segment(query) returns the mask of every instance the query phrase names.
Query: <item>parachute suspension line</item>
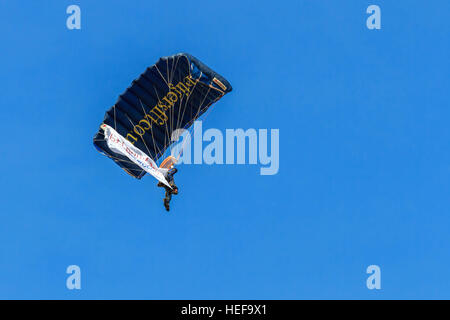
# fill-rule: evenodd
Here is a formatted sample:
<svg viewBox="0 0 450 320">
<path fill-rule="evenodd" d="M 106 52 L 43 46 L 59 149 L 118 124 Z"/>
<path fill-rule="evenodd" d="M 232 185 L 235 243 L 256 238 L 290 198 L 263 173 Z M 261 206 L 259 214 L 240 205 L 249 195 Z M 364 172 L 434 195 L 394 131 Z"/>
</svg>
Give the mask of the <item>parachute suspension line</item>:
<svg viewBox="0 0 450 320">
<path fill-rule="evenodd" d="M 167 145 L 169 146 L 171 142 L 171 136 L 169 133 L 169 127 L 173 133 L 174 126 L 174 122 L 173 118 L 174 114 L 174 109 L 172 106 L 169 110 L 169 118 L 166 125 L 167 131 L 168 143 Z M 172 74 L 170 74 L 169 70 L 168 59 L 166 60 L 167 64 L 166 63 L 167 68 L 168 82 L 168 89 L 169 93 L 171 90 L 170 86 L 172 83 L 173 77 L 175 74 L 174 68 L 178 63 L 179 57 L 177 57 L 175 62 L 176 63 L 172 62 Z M 181 107 L 181 103 L 180 101 L 180 105 Z"/>
<path fill-rule="evenodd" d="M 149 154 L 150 157 L 151 153 L 148 147 L 145 142 L 145 141 L 141 135 L 140 137 Z M 135 125 L 128 115 L 126 114 L 125 114 L 128 120 L 134 128 Z M 139 100 L 140 102 L 140 99 Z"/>
<path fill-rule="evenodd" d="M 177 122 L 175 127 L 174 128 L 175 109 L 171 110 L 171 122 L 172 128 L 176 129 L 175 130 L 179 129 L 180 123 L 182 122 L 182 118 L 180 118 L 180 113 L 182 108 L 185 108 L 188 100 L 187 98 L 185 99 L 185 94 L 184 96 L 183 94 L 180 98 L 179 108 L 177 112 Z M 180 57 L 177 57 L 176 62 L 176 64 L 177 66 L 180 59 Z M 185 104 L 183 107 L 183 102 L 184 98 L 185 100 Z M 172 154 L 172 150 L 170 150 L 171 155 Z M 172 137 L 169 138 L 172 140 Z M 172 74 L 175 75 L 175 74 L 176 73 Z"/>
<path fill-rule="evenodd" d="M 164 77 L 156 64 L 155 68 L 158 72 L 160 77 L 166 84 L 170 92 L 170 87 L 169 85 L 175 73 L 175 70 L 179 60 L 179 57 L 176 58 L 176 63 L 172 65 L 172 76 L 169 71 L 169 66 L 168 59 L 166 59 L 167 81 Z M 156 154 L 155 159 L 159 158 L 165 151 L 164 147 L 163 148 L 162 150 L 159 148 L 157 143 L 155 143 L 155 138 L 153 128 L 151 125 L 150 132 L 154 146 L 156 146 Z M 168 120 L 166 123 L 164 127 L 166 133 L 167 141 L 165 140 L 163 145 L 166 146 L 170 145 L 169 124 Z M 154 85 L 153 87 L 154 91 L 158 99 L 159 100 L 161 99 L 160 98 L 156 87 Z M 172 117 L 169 117 L 171 122 L 170 124 L 171 126 L 173 125 L 173 121 Z M 141 103 L 141 104 L 143 108 L 142 101 Z"/>
<path fill-rule="evenodd" d="M 180 57 L 176 57 L 175 61 L 172 65 L 172 73 L 171 75 L 169 71 L 168 60 L 167 61 L 167 65 L 168 83 L 169 83 L 168 87 L 168 91 L 170 91 L 171 90 L 170 85 L 173 85 L 172 82 L 174 76 L 176 71 L 175 71 L 179 61 Z M 175 108 L 170 108 L 169 111 L 169 119 L 170 123 L 168 122 L 166 126 L 167 127 L 168 125 L 172 132 L 177 129 L 180 123 L 180 119 L 178 118 L 177 119 L 177 124 L 175 128 L 174 125 Z M 180 98 L 178 114 L 178 117 L 179 117 L 180 110 L 183 108 L 183 102 L 184 96 L 183 94 Z M 169 146 L 170 145 L 172 140 L 172 136 L 169 134 L 169 130 L 167 130 L 167 134 L 168 140 L 167 145 Z"/>
<path fill-rule="evenodd" d="M 159 148 L 155 142 L 155 139 L 153 131 L 153 124 L 150 128 L 150 132 L 152 139 L 153 143 L 156 147 L 157 154 L 155 155 L 155 159 L 159 158 L 164 152 L 165 151 L 163 146 L 163 150 L 159 149 Z M 167 136 L 169 136 L 168 120 L 167 122 L 166 120 L 166 125 L 164 126 Z M 159 102 L 160 98 L 155 86 L 153 86 L 153 88 Z M 170 144 L 170 137 L 169 139 L 168 137 L 169 141 L 164 140 L 164 146 Z M 158 71 L 163 79 L 165 82 L 165 80 L 160 72 Z M 168 88 L 170 88 L 169 85 Z"/>
<path fill-rule="evenodd" d="M 208 96 L 209 92 L 210 92 L 210 88 L 208 88 L 208 90 L 203 100 L 200 104 L 198 108 L 197 113 L 193 119 L 190 124 L 189 122 L 187 126 L 188 127 L 187 131 L 192 135 L 193 131 L 194 131 L 194 127 L 192 126 L 191 125 L 192 121 L 194 122 L 197 120 L 201 110 L 202 110 L 202 106 Z M 183 151 L 186 144 L 186 139 L 183 139 L 183 143 L 181 147 L 181 149 L 176 159 L 178 161 Z M 207 110 L 207 114 L 208 112 L 210 110 Z M 204 120 L 206 118 L 205 116 Z"/>
<path fill-rule="evenodd" d="M 146 117 L 148 115 L 145 110 L 144 106 L 141 100 L 139 98 L 139 102 L 143 111 Z M 153 156 L 152 155 L 150 151 L 145 143 L 144 139 L 141 137 L 144 142 L 144 143 L 146 147 L 149 152 L 149 156 Z M 158 146 L 155 143 L 155 141 L 153 135 L 152 136 L 152 142 L 154 146 Z"/>
<path fill-rule="evenodd" d="M 168 59 L 166 59 L 167 81 L 164 77 L 159 69 L 157 65 L 155 65 L 155 67 L 159 74 L 162 79 L 163 79 L 167 86 L 169 91 L 170 91 L 170 86 L 173 75 L 175 74 L 175 68 L 178 63 L 179 57 L 177 57 L 176 62 L 176 63 L 172 65 L 172 78 L 171 76 L 169 70 L 169 68 Z M 164 141 L 164 146 L 165 146 L 171 145 L 170 144 L 171 139 L 169 129 L 174 127 L 173 126 L 173 117 L 169 117 L 170 123 L 167 120 L 164 127 L 166 132 L 167 141 Z M 156 158 L 158 158 L 166 151 L 166 147 L 164 147 L 163 151 L 158 148 L 158 153 Z M 158 100 L 160 100 L 158 93 L 155 87 L 154 88 L 155 92 L 157 96 Z M 154 142 L 153 130 L 153 126 L 150 131 L 151 131 L 152 139 Z M 171 109 L 170 111 L 172 114 L 168 114 L 173 116 L 173 112 Z"/>
<path fill-rule="evenodd" d="M 178 64 L 178 62 L 180 58 L 178 56 L 176 59 L 176 62 L 172 64 L 172 75 L 173 76 L 169 77 L 170 82 L 169 80 L 169 83 L 172 83 L 173 77 L 175 73 L 176 68 Z"/>
<path fill-rule="evenodd" d="M 179 108 L 178 113 L 177 118 L 178 116 L 177 125 L 177 129 L 181 124 L 182 119 L 184 119 L 186 108 L 188 102 L 193 92 L 195 91 L 197 84 L 203 73 L 201 71 L 198 79 L 196 79 L 193 89 L 192 87 L 191 95 L 190 93 L 189 96 L 187 96 L 184 108 L 182 108 L 182 104 L 180 101 L 180 110 Z M 190 69 L 190 61 L 185 57 L 189 66 Z M 180 118 L 180 115 L 181 109 L 183 109 L 183 113 Z M 191 73 L 189 69 L 189 76 L 191 76 Z"/>
<path fill-rule="evenodd" d="M 204 108 L 207 108 L 206 112 L 200 117 L 202 117 L 202 121 L 206 120 L 210 113 L 213 108 L 214 104 L 215 103 L 222 98 L 225 94 L 223 92 L 222 95 L 218 98 L 212 102 L 206 107 Z M 184 149 L 184 145 L 185 141 L 183 141 L 183 143 L 180 154 L 178 155 L 177 160 L 178 161 Z M 204 100 L 203 100 L 202 104 L 210 92 L 211 86 L 209 86 L 209 88 Z M 194 129 L 192 125 L 188 131 L 189 131 L 191 135 Z M 198 118 L 197 119 L 198 121 Z"/>
<path fill-rule="evenodd" d="M 104 154 L 115 161 L 117 160 L 118 161 L 133 164 L 134 166 L 134 162 L 109 155 L 102 152 Z M 115 128 L 113 129 L 117 130 L 116 111 L 116 105 L 113 106 L 114 112 L 114 124 Z M 151 153 L 145 141 L 141 135 L 141 139 L 149 154 L 150 155 Z M 128 168 L 124 171 L 128 170 L 133 171 L 140 172 L 144 171 L 141 169 L 136 169 Z M 126 113 L 126 117 L 133 127 L 135 126 L 133 122 Z M 143 107 L 143 106 L 141 101 L 142 100 L 138 99 L 142 107 Z M 144 108 L 143 108 L 144 112 L 145 114 L 145 112 Z M 103 141 L 106 141 L 104 138 Z M 96 141 L 96 139 L 93 140 Z"/>
<path fill-rule="evenodd" d="M 134 165 L 134 164 L 132 161 L 113 156 L 104 152 L 100 152 L 103 154 L 108 157 L 114 161 L 116 161 L 128 163 Z M 114 104 L 113 108 L 114 112 L 114 129 L 117 130 L 116 111 L 116 107 Z M 105 142 L 106 140 L 104 137 L 104 133 L 103 135 L 103 139 L 93 139 L 94 142 L 98 141 Z M 136 172 L 140 172 L 143 170 L 141 169 L 134 169 L 128 168 L 127 170 L 136 171 Z M 132 122 L 127 115 L 128 120 L 132 123 Z"/>
<path fill-rule="evenodd" d="M 172 72 L 171 76 L 167 77 L 169 78 L 169 84 L 172 84 L 173 76 L 174 78 L 176 68 L 178 64 L 180 57 L 178 56 L 175 60 L 174 64 L 173 62 L 172 65 Z M 175 109 L 174 111 L 172 107 L 170 110 L 170 115 L 171 115 L 170 119 L 171 123 L 171 128 L 174 128 L 174 121 Z M 171 139 L 173 137 L 169 137 L 171 141 Z M 180 108 L 181 106 L 181 101 L 180 103 Z M 169 86 L 169 90 L 170 92 L 170 88 Z M 181 98 L 182 100 L 182 97 Z"/>
<path fill-rule="evenodd" d="M 163 149 L 158 151 L 158 158 L 164 154 L 166 150 L 168 145 L 170 145 L 170 122 L 169 124 L 170 117 L 169 116 L 165 123 L 164 128 L 166 133 L 166 137 L 165 137 Z M 168 83 L 169 82 L 166 82 L 169 90 L 170 92 L 170 87 Z M 161 100 L 157 93 L 158 101 L 160 101 Z M 169 110 L 169 115 L 170 116 L 170 112 Z"/>
<path fill-rule="evenodd" d="M 155 63 L 155 67 L 161 78 L 166 84 L 170 91 L 169 80 L 169 74 L 167 74 L 168 79 L 166 80 L 156 64 Z M 168 121 L 167 120 L 165 126 L 166 135 L 167 138 L 169 135 Z M 159 158 L 160 154 L 161 156 L 163 152 L 157 146 L 158 152 L 155 158 Z M 160 100 L 160 98 L 156 89 L 154 85 L 153 87 L 154 89 L 158 99 L 159 102 Z M 150 131 L 151 131 L 152 139 L 154 142 L 153 127 L 152 125 Z M 169 141 L 164 141 L 164 146 L 169 144 L 170 142 L 170 137 L 169 137 Z M 166 62 L 167 70 L 168 72 L 168 60 L 166 60 Z"/>
<path fill-rule="evenodd" d="M 155 151 L 157 152 L 155 156 L 155 159 L 157 159 L 162 152 L 163 151 L 159 149 L 158 145 L 155 141 L 155 138 L 153 132 L 153 125 L 150 126 L 150 131 L 152 139 L 154 146 L 156 146 L 156 150 Z M 155 86 L 153 86 L 153 88 L 157 97 L 158 101 L 160 100 L 158 93 Z"/>
<path fill-rule="evenodd" d="M 117 131 L 116 115 L 116 105 L 114 105 L 113 109 L 114 107 L 114 124 L 115 128 L 113 128 Z"/>
<path fill-rule="evenodd" d="M 155 67 L 158 72 L 159 73 L 161 77 L 164 81 L 169 88 L 169 84 L 168 83 L 160 71 L 157 65 L 155 63 Z"/>
<path fill-rule="evenodd" d="M 198 82 L 202 75 L 202 72 L 201 72 L 199 77 L 195 83 L 191 93 L 186 99 L 182 116 L 180 118 L 180 115 L 182 103 L 180 101 L 180 109 L 178 110 L 178 114 L 177 127 L 178 129 L 181 125 L 181 122 L 184 117 L 186 109 L 186 107 L 190 97 L 194 91 L 196 87 Z M 186 141 L 184 138 L 182 144 L 181 149 L 178 154 L 176 158 L 177 160 L 178 161 L 186 145 Z M 183 129 L 190 126 L 190 123 L 188 123 Z M 194 119 L 198 116 L 199 112 L 198 110 L 197 113 L 195 117 L 192 118 Z M 201 105 L 204 103 L 202 102 L 198 108 L 200 111 Z"/>
<path fill-rule="evenodd" d="M 190 94 L 186 99 L 186 95 L 183 94 L 180 98 L 177 122 L 176 128 L 174 125 L 174 118 L 175 112 L 174 108 L 170 108 L 169 118 L 164 127 L 167 135 L 166 136 L 167 141 L 163 141 L 165 146 L 169 146 L 171 143 L 170 129 L 177 129 L 181 124 L 183 120 L 186 109 L 187 104 L 189 100 Z M 171 74 L 169 73 L 168 59 L 166 62 L 167 77 L 167 81 L 157 66 L 155 66 L 160 76 L 164 80 L 170 92 L 170 86 L 172 79 L 175 74 L 175 70 Z M 157 154 L 155 158 L 159 158 L 167 149 L 162 150 L 157 147 Z M 153 143 L 155 140 L 153 126 L 151 126 L 150 132 Z M 176 62 L 172 66 L 172 70 L 176 69 L 180 57 L 176 57 Z M 158 100 L 161 100 L 155 87 L 153 87 Z M 181 118 L 179 117 L 182 109 L 183 109 L 183 114 Z M 197 83 L 197 81 L 192 90 L 193 92 Z M 189 63 L 189 61 L 185 56 L 185 57 Z M 184 141 L 182 148 L 184 147 Z M 156 147 L 158 145 L 154 143 Z"/>
<path fill-rule="evenodd" d="M 186 101 L 183 109 L 183 113 L 181 117 L 182 118 L 177 118 L 179 119 L 177 120 L 183 119 L 185 115 L 186 109 L 187 104 L 191 95 L 191 93 L 186 99 Z M 197 85 L 198 81 L 195 82 L 193 89 L 192 87 L 192 92 L 194 91 Z M 181 122 L 179 121 L 177 121 L 177 127 L 181 125 Z M 180 113 L 182 108 L 181 109 L 181 104 L 180 102 L 180 107 L 179 111 L 178 116 L 179 117 Z M 200 78 L 202 74 L 203 73 L 200 73 Z M 195 79 L 197 80 L 199 79 Z M 201 107 L 200 105 L 199 107 Z"/>
</svg>

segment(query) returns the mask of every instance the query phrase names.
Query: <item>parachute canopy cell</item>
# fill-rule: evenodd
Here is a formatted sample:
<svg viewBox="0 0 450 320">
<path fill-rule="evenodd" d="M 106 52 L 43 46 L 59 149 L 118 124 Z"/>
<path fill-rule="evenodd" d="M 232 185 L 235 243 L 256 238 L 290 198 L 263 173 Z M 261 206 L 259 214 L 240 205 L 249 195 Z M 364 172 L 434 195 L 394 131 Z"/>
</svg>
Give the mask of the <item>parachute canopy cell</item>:
<svg viewBox="0 0 450 320">
<path fill-rule="evenodd" d="M 192 56 L 186 53 L 182 53 L 171 56 L 160 58 L 157 63 L 145 70 L 119 97 L 116 103 L 106 112 L 103 122 L 113 128 L 135 146 L 147 154 L 156 162 L 173 142 L 171 138 L 174 131 L 178 129 L 188 129 L 194 121 L 207 111 L 209 107 L 233 89 L 230 83 L 223 77 Z M 123 155 L 113 152 L 106 143 L 103 130 L 99 129 L 94 138 L 94 146 L 101 152 L 112 159 L 129 174 L 140 179 L 146 172 Z"/>
</svg>

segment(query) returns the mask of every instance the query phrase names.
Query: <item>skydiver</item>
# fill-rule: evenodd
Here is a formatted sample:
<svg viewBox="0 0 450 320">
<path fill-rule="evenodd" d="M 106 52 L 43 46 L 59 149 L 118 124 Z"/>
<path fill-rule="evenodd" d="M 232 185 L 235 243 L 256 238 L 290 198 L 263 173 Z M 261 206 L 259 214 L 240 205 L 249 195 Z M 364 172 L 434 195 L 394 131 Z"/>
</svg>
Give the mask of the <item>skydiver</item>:
<svg viewBox="0 0 450 320">
<path fill-rule="evenodd" d="M 170 188 L 161 182 L 160 182 L 156 185 L 159 187 L 164 187 L 165 191 L 165 197 L 163 200 L 165 209 L 169 212 L 170 208 L 169 206 L 172 196 L 172 194 L 177 195 L 178 193 L 178 188 L 175 184 L 173 175 L 178 171 L 173 165 L 167 173 L 165 177 L 167 181 L 172 188 Z"/>
</svg>

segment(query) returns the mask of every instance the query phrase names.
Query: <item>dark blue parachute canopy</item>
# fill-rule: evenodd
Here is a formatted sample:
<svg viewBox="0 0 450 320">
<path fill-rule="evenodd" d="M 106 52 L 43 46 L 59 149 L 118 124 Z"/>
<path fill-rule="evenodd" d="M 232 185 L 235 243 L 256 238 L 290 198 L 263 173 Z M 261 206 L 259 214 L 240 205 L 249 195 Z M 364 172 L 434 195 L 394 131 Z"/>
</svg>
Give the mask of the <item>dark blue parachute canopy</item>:
<svg viewBox="0 0 450 320">
<path fill-rule="evenodd" d="M 186 53 L 181 53 L 171 56 L 160 58 L 156 64 L 150 67 L 126 89 L 124 93 L 120 95 L 116 103 L 106 112 L 103 123 L 112 127 L 120 134 L 156 161 L 161 157 L 172 142 L 171 137 L 174 130 L 184 128 L 186 129 L 212 105 L 232 89 L 231 85 L 227 80 L 194 57 Z M 109 149 L 104 138 L 103 130 L 99 129 L 94 138 L 94 145 L 101 152 L 112 159 L 129 174 L 140 179 L 146 172 L 133 163 L 127 158 Z"/>
</svg>

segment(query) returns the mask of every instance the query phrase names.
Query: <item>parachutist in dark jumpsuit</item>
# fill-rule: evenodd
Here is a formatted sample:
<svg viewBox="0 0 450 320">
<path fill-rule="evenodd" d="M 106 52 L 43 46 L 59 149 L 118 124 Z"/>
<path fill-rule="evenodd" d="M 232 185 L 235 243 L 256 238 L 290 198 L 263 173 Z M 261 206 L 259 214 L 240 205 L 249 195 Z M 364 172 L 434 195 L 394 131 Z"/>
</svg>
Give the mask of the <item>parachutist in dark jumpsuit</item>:
<svg viewBox="0 0 450 320">
<path fill-rule="evenodd" d="M 160 187 L 164 187 L 165 191 L 164 206 L 167 211 L 171 210 L 170 209 L 169 205 L 173 194 L 177 195 L 178 193 L 178 189 L 174 182 L 174 178 L 173 176 L 178 170 L 175 168 L 171 168 L 167 173 L 166 179 L 169 184 L 172 188 L 171 190 L 168 186 L 167 186 L 161 182 L 159 182 L 157 186 Z"/>
</svg>

